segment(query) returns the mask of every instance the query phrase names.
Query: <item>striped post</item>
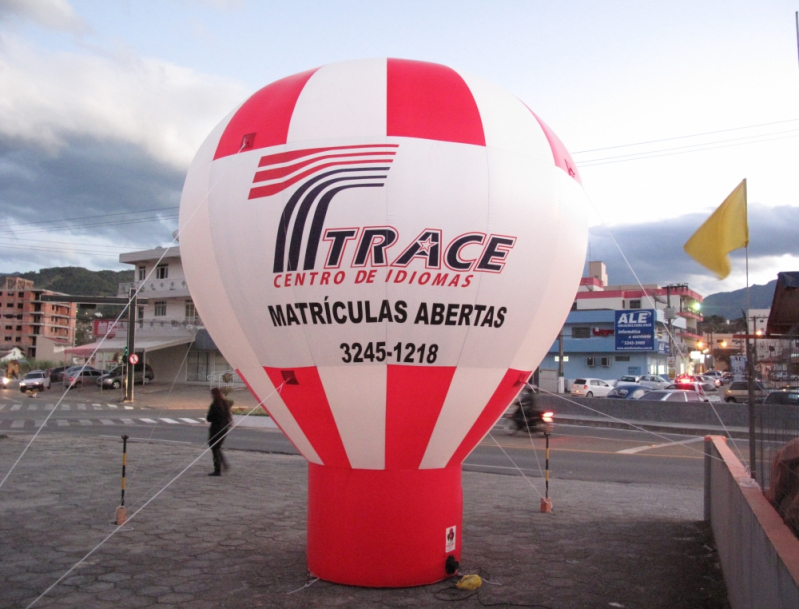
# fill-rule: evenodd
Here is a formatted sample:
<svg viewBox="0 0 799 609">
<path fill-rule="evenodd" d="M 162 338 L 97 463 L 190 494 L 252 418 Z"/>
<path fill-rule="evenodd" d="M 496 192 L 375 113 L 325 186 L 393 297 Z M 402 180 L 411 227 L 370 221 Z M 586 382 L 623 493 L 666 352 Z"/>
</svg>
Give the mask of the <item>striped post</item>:
<svg viewBox="0 0 799 609">
<path fill-rule="evenodd" d="M 121 501 L 120 505 L 117 509 L 115 523 L 119 526 L 126 522 L 126 508 L 124 507 L 126 479 L 126 449 L 128 437 L 126 434 L 122 436 L 123 445 L 122 466 L 121 495 Z"/>
<path fill-rule="evenodd" d="M 552 511 L 552 502 L 548 495 L 549 487 L 549 458 L 550 454 L 549 439 L 549 433 L 544 432 L 545 440 L 545 498 L 541 498 L 541 512 L 548 513 Z"/>
</svg>

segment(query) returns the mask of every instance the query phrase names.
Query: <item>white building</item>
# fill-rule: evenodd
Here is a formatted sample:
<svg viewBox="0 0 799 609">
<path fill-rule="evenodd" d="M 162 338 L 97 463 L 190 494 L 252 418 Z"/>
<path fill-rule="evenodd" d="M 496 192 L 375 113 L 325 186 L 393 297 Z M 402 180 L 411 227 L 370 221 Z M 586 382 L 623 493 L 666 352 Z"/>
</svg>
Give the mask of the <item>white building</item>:
<svg viewBox="0 0 799 609">
<path fill-rule="evenodd" d="M 120 262 L 135 265 L 135 282 L 119 284 L 118 296 L 128 296 L 132 288 L 138 290 L 138 298 L 147 299 L 147 303 L 136 306 L 135 351 L 153 368 L 157 382 L 206 383 L 210 374 L 232 369 L 213 343 L 198 316 L 185 281 L 179 247 L 160 248 L 120 254 Z M 107 320 L 95 322 L 95 329 L 102 329 L 94 343 L 76 348 L 73 353 L 87 357 L 96 350 L 97 354 L 93 360 L 96 367 L 108 367 L 112 361 L 119 361 L 127 342 L 127 314 L 114 325 Z"/>
</svg>

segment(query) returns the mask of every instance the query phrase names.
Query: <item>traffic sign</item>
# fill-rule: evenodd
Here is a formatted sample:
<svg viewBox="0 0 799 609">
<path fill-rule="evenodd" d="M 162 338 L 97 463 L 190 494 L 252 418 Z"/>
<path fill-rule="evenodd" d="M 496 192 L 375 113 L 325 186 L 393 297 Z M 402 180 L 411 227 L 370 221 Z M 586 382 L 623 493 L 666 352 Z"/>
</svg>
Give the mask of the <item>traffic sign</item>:
<svg viewBox="0 0 799 609">
<path fill-rule="evenodd" d="M 134 353 L 130 355 L 128 359 L 130 364 L 135 365 L 139 362 L 139 358 L 137 354 Z"/>
</svg>

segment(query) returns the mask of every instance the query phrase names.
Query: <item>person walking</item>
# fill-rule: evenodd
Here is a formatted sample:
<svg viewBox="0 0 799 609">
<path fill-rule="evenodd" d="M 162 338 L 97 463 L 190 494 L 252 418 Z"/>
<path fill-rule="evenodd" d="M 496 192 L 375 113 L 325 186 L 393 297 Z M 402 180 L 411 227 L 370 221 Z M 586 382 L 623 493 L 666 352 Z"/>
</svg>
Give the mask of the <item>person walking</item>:
<svg viewBox="0 0 799 609">
<path fill-rule="evenodd" d="M 214 467 L 214 471 L 208 474 L 211 476 L 220 476 L 223 469 L 228 470 L 228 464 L 222 452 L 222 446 L 226 435 L 229 430 L 232 423 L 231 407 L 219 388 L 211 388 L 212 402 L 207 413 L 206 420 L 210 423 L 208 443 L 212 451 Z"/>
</svg>

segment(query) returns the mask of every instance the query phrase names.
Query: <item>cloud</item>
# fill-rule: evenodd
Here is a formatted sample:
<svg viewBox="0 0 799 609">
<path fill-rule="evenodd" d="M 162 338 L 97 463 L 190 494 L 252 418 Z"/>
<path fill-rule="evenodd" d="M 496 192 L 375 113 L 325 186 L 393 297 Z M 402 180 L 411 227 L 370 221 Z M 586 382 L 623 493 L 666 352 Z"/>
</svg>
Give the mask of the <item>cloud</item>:
<svg viewBox="0 0 799 609">
<path fill-rule="evenodd" d="M 226 79 L 204 74 L 160 60 L 137 57 L 126 53 L 111 55 L 45 52 L 5 36 L 0 47 L 0 139 L 39 149 L 44 154 L 54 154 L 76 138 L 123 142 L 139 147 L 154 159 L 185 170 L 205 135 L 247 95 L 243 87 Z"/>
<path fill-rule="evenodd" d="M 675 218 L 609 227 L 595 226 L 590 229 L 590 258 L 607 263 L 610 284 L 636 284 L 636 277 L 643 283 L 659 283 L 687 282 L 701 293 L 708 294 L 742 287 L 743 281 L 745 250 L 737 250 L 731 254 L 734 270 L 729 280 L 720 283 L 714 275 L 689 257 L 681 248 L 688 239 L 708 217 L 708 213 L 692 213 Z M 799 223 L 799 207 L 785 206 L 771 207 L 750 203 L 749 208 L 750 249 L 750 283 L 766 283 L 776 277 L 775 265 L 793 265 L 796 261 L 796 227 Z M 729 285 L 733 278 L 737 284 L 733 287 Z M 777 266 L 781 270 L 796 270 Z"/>
<path fill-rule="evenodd" d="M 31 21 L 42 27 L 53 30 L 67 32 L 79 35 L 90 31 L 89 26 L 80 18 L 76 15 L 71 6 L 66 0 L 3 0 L 0 4 L 0 20 L 9 20 L 13 19 Z"/>
<path fill-rule="evenodd" d="M 113 268 L 121 245 L 135 250 L 169 242 L 177 223 L 174 210 L 162 212 L 144 211 L 178 206 L 186 168 L 209 131 L 248 95 L 240 84 L 161 61 L 124 54 L 46 52 L 5 35 L 0 41 L 0 211 L 4 220 L 0 233 L 1 273 L 62 264 L 77 264 L 91 268 Z M 13 253 L 8 247 L 13 241 L 20 247 Z M 146 216 L 151 219 L 148 223 L 135 222 Z M 48 227 L 50 232 L 30 231 Z M 116 222 L 102 222 L 109 216 Z"/>
</svg>

